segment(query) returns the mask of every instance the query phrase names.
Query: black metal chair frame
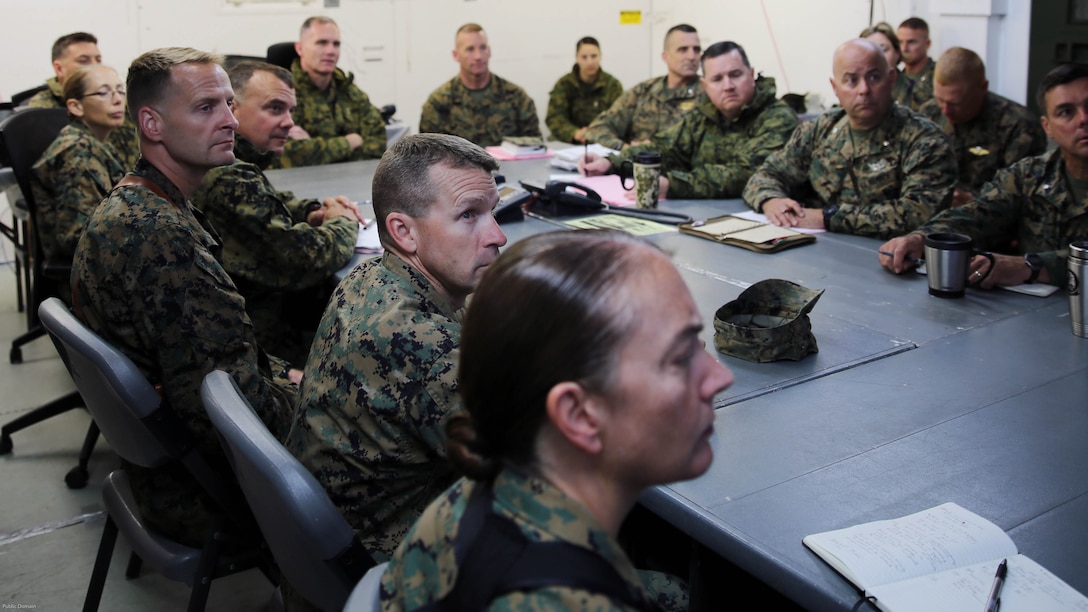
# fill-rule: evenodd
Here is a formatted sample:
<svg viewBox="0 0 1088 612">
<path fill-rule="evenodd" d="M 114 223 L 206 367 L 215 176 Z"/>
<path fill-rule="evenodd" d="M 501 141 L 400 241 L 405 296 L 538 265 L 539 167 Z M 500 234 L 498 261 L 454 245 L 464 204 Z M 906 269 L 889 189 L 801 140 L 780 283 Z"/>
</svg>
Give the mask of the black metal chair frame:
<svg viewBox="0 0 1088 612">
<path fill-rule="evenodd" d="M 37 209 L 30 186 L 31 168 L 68 121 L 66 109 L 27 108 L 18 111 L 0 122 L 0 142 L 8 163 L 14 172 L 29 219 L 26 225 L 26 241 L 29 252 L 26 313 L 28 331 L 13 340 L 9 358 L 12 363 L 22 363 L 22 346 L 47 334 L 38 317 L 38 307 L 45 299 L 56 296 L 57 283 L 68 282 L 71 270 L 71 262 L 47 262 L 40 243 L 35 234 Z M 10 453 L 13 447 L 11 434 L 73 409 L 83 407 L 84 403 L 77 391 L 40 406 L 0 427 L 0 455 Z M 85 437 L 80 453 L 78 465 L 68 472 L 64 479 L 69 488 L 83 488 L 88 478 L 87 466 L 99 433 L 96 425 L 92 422 Z"/>
</svg>

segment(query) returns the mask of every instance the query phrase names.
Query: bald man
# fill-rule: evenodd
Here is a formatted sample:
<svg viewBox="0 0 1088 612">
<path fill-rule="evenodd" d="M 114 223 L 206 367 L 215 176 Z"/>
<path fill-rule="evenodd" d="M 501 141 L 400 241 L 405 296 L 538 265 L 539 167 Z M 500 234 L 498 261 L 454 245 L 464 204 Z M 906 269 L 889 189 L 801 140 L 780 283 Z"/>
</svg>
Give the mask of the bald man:
<svg viewBox="0 0 1088 612">
<path fill-rule="evenodd" d="M 841 106 L 799 126 L 786 146 L 768 157 L 749 181 L 742 196 L 747 204 L 777 226 L 819 228 L 831 231 L 879 237 L 891 237 L 909 231 L 949 205 L 957 174 L 955 160 L 948 139 L 932 122 L 893 102 L 891 93 L 897 76 L 877 44 L 865 39 L 854 39 L 840 45 L 834 54 L 831 84 Z"/>
<path fill-rule="evenodd" d="M 919 112 L 939 125 L 950 138 L 958 163 L 959 177 L 952 205 L 962 205 L 973 199 L 982 185 L 991 180 L 997 171 L 1025 158 L 1041 154 L 1046 150 L 1047 139 L 1039 119 L 1024 106 L 989 91 L 983 60 L 973 51 L 960 47 L 954 47 L 945 51 L 938 59 L 935 70 L 933 98 L 920 107 Z"/>
</svg>

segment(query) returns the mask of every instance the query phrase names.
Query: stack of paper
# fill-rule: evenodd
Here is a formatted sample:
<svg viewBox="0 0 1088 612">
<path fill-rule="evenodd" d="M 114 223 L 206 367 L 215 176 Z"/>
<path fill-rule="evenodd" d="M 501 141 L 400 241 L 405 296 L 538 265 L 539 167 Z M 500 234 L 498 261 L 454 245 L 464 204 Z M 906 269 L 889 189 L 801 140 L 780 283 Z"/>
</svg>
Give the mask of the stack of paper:
<svg viewBox="0 0 1088 612">
<path fill-rule="evenodd" d="M 555 167 L 566 170 L 576 171 L 578 166 L 578 162 L 581 157 L 587 153 L 591 153 L 599 157 L 606 157 L 613 154 L 618 154 L 619 151 L 609 148 L 599 144 L 593 144 L 586 146 L 578 146 L 560 149 L 553 149 L 554 156 L 549 164 Z"/>
</svg>

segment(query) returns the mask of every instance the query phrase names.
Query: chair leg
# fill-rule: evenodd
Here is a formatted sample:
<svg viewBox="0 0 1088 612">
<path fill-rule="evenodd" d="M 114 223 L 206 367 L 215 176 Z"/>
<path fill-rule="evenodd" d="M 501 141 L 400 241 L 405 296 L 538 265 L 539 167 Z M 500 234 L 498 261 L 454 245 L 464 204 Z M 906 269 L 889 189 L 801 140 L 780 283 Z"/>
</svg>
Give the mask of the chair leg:
<svg viewBox="0 0 1088 612">
<path fill-rule="evenodd" d="M 136 552 L 132 552 L 126 567 L 125 577 L 128 579 L 138 578 L 142 567 L 142 560 Z"/>
<path fill-rule="evenodd" d="M 11 452 L 13 446 L 10 435 L 16 432 L 72 409 L 81 407 L 85 404 L 78 392 L 74 391 L 66 395 L 37 408 L 28 413 L 13 420 L 0 428 L 0 454 L 6 454 Z"/>
<path fill-rule="evenodd" d="M 9 363 L 16 364 L 22 363 L 22 353 L 21 346 L 31 342 L 46 335 L 45 329 L 39 325 L 33 325 L 28 331 L 17 337 L 13 340 L 9 355 Z M 28 313 L 32 309 L 28 304 L 26 309 Z"/>
<path fill-rule="evenodd" d="M 211 583 L 216 574 L 216 568 L 224 537 L 223 526 L 224 521 L 220 519 L 214 519 L 203 549 L 194 582 L 188 607 L 188 612 L 203 612 L 210 590 Z"/>
<path fill-rule="evenodd" d="M 97 612 L 104 586 L 118 532 L 118 528 L 111 517 L 107 515 L 100 544 L 83 608 L 83 612 Z"/>
<path fill-rule="evenodd" d="M 89 478 L 88 464 L 99 436 L 99 430 L 96 423 L 92 420 L 89 426 L 79 457 L 78 465 L 70 470 L 65 477 L 65 482 L 70 489 L 80 489 L 85 487 Z"/>
</svg>

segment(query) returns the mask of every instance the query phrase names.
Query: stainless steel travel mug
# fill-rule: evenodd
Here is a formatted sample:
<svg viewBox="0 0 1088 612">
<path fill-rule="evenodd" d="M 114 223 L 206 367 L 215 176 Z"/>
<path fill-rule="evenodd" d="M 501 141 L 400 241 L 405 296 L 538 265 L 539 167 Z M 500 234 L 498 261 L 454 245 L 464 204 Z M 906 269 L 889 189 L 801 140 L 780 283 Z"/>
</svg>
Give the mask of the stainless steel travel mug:
<svg viewBox="0 0 1088 612">
<path fill-rule="evenodd" d="M 1067 260 L 1068 264 L 1068 276 L 1067 289 L 1069 297 L 1070 313 L 1073 334 L 1082 338 L 1088 338 L 1088 300 L 1085 296 L 1085 284 L 1088 279 L 1088 241 L 1078 241 L 1070 244 Z"/>
</svg>

